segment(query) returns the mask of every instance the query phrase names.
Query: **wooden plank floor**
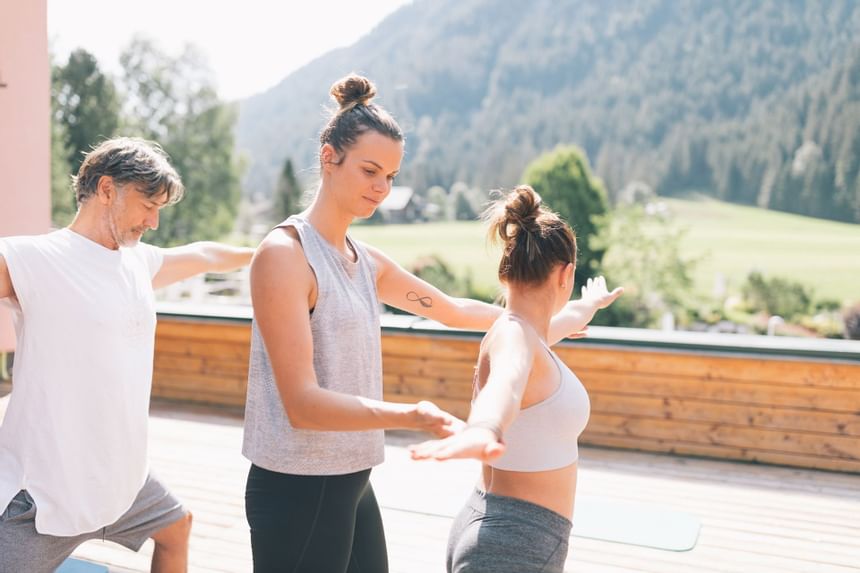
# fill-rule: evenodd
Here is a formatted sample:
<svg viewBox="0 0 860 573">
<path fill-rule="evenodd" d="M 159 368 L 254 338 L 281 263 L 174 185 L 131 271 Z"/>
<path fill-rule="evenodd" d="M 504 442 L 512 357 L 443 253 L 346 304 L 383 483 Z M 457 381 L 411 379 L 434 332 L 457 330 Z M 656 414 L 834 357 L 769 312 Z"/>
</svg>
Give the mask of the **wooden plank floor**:
<svg viewBox="0 0 860 573">
<path fill-rule="evenodd" d="M 579 498 L 600 497 L 631 504 L 645 503 L 694 514 L 703 522 L 697 546 L 691 551 L 680 553 L 590 539 L 574 536 L 566 571 L 581 572 L 639 572 L 846 573 L 860 570 L 860 476 L 853 475 L 595 448 L 582 448 Z M 154 406 L 150 431 L 152 468 L 195 514 L 191 551 L 191 572 L 240 572 L 251 571 L 249 542 L 243 507 L 244 481 L 248 464 L 240 454 L 241 420 L 233 415 L 198 409 Z M 440 464 L 410 462 L 403 446 L 411 441 L 407 435 L 389 436 L 386 463 L 374 470 L 373 480 L 385 519 L 392 573 L 436 573 L 444 570 L 443 557 L 450 517 L 472 488 L 478 465 L 469 461 Z M 76 556 L 108 564 L 113 572 L 147 571 L 152 548 L 149 541 L 138 555 L 109 543 L 89 542 L 77 550 Z M 0 416 L 5 405 L 0 398 Z"/>
</svg>

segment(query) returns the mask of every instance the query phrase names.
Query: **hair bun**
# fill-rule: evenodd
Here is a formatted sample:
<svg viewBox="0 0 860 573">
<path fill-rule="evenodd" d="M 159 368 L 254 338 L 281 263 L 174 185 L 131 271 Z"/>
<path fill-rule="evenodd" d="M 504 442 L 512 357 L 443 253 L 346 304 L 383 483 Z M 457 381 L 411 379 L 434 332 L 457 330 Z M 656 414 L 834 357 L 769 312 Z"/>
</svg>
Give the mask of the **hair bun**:
<svg viewBox="0 0 860 573">
<path fill-rule="evenodd" d="M 334 83 L 330 90 L 330 94 L 340 106 L 341 111 L 347 110 L 359 105 L 365 105 L 377 94 L 375 85 L 368 79 L 362 76 L 355 74 L 351 74 Z"/>
<path fill-rule="evenodd" d="M 505 216 L 507 225 L 514 225 L 528 232 L 534 232 L 539 230 L 537 219 L 541 211 L 541 198 L 529 185 L 521 185 L 514 189 L 508 196 L 505 202 Z"/>
</svg>

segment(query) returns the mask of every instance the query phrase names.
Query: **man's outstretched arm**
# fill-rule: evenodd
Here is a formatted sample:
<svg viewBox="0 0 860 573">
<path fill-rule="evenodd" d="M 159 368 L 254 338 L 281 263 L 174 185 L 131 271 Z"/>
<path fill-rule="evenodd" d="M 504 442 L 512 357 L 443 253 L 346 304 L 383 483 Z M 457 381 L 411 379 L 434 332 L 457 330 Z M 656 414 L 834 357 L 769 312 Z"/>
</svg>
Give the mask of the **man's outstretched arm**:
<svg viewBox="0 0 860 573">
<path fill-rule="evenodd" d="M 185 279 L 204 272 L 227 272 L 248 265 L 254 253 L 254 249 L 243 247 L 236 247 L 215 242 L 203 241 L 176 247 L 163 249 L 163 259 L 162 266 L 153 279 L 153 287 L 157 289 Z"/>
</svg>

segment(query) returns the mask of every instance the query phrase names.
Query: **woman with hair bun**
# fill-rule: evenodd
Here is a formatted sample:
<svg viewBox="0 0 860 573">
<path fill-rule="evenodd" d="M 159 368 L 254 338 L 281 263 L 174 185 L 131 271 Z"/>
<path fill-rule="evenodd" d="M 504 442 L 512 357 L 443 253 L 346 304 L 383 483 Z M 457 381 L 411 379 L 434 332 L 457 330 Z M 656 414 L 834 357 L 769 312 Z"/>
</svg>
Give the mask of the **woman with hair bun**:
<svg viewBox="0 0 860 573">
<path fill-rule="evenodd" d="M 579 300 L 570 302 L 576 259 L 576 239 L 571 229 L 559 216 L 542 205 L 539 196 L 529 186 L 521 186 L 491 204 L 485 213 L 491 237 L 504 243 L 498 276 L 506 290 L 507 306 L 483 338 L 475 372 L 472 407 L 466 428 L 455 435 L 410 447 L 413 459 L 477 458 L 484 463 L 478 487 L 454 521 L 449 538 L 446 570 L 451 573 L 497 573 L 562 572 L 567 554 L 576 485 L 578 451 L 576 441 L 586 425 L 590 409 L 588 395 L 579 380 L 552 351 L 551 321 L 561 309 L 571 331 L 584 328 L 597 310 L 608 306 L 623 292 L 620 287 L 609 293 L 603 278 L 589 279 Z"/>
<path fill-rule="evenodd" d="M 424 281 L 412 276 L 379 251 L 353 239 L 346 233 L 354 218 L 369 218 L 389 193 L 403 156 L 403 134 L 392 116 L 372 102 L 376 89 L 368 79 L 353 74 L 333 84 L 330 93 L 339 106 L 320 133 L 320 185 L 312 204 L 300 214 L 289 217 L 270 232 L 258 248 L 251 266 L 251 289 L 254 312 L 243 452 L 252 463 L 246 486 L 246 513 L 250 528 L 255 572 L 387 572 L 386 544 L 379 509 L 369 479 L 371 468 L 384 460 L 384 428 L 399 428 L 428 431 L 440 437 L 449 435 L 464 423 L 429 402 L 401 404 L 382 401 L 380 301 L 458 328 L 487 328 L 500 310 L 484 303 L 448 297 Z"/>
<path fill-rule="evenodd" d="M 383 461 L 385 428 L 406 428 L 446 436 L 464 424 L 432 403 L 400 404 L 382 401 L 380 302 L 459 328 L 485 329 L 491 324 L 501 309 L 478 301 L 449 297 L 404 270 L 378 250 L 352 239 L 346 232 L 354 219 L 369 217 L 389 193 L 403 156 L 403 135 L 396 121 L 383 109 L 372 102 L 377 90 L 367 78 L 351 74 L 335 83 L 329 91 L 339 106 L 320 133 L 320 186 L 312 203 L 304 212 L 288 218 L 269 233 L 258 248 L 251 266 L 251 290 L 254 310 L 243 453 L 252 462 L 246 486 L 246 513 L 250 528 L 255 572 L 387 572 L 386 547 L 380 513 L 369 479 L 371 468 Z"/>
</svg>

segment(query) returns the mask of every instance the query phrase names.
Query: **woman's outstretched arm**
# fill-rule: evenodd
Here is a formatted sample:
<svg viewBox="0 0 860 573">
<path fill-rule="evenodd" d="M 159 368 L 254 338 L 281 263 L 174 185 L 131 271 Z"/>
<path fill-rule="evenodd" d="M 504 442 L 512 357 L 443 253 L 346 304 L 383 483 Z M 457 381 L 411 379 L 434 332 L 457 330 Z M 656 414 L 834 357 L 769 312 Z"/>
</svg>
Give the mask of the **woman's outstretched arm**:
<svg viewBox="0 0 860 573">
<path fill-rule="evenodd" d="M 444 460 L 458 458 L 476 458 L 486 463 L 501 456 L 504 452 L 503 435 L 505 430 L 517 416 L 534 361 L 534 349 L 537 343 L 525 330 L 524 326 L 514 321 L 504 321 L 495 327 L 486 351 L 489 359 L 490 368 L 487 380 L 473 403 L 466 428 L 462 432 L 441 440 L 433 440 L 409 447 L 413 459 L 427 459 Z"/>
<path fill-rule="evenodd" d="M 498 306 L 467 298 L 452 297 L 432 285 L 410 273 L 378 249 L 365 245 L 372 257 L 377 268 L 377 288 L 379 299 L 390 306 L 436 321 L 450 327 L 477 330 L 487 330 L 503 310 Z"/>
</svg>

